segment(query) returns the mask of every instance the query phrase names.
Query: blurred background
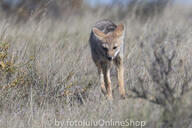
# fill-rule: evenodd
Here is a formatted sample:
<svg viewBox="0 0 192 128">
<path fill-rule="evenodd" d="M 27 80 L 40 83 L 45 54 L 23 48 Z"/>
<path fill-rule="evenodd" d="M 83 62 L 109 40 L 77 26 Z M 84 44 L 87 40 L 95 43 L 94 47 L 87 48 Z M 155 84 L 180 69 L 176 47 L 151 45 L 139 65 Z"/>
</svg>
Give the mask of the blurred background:
<svg viewBox="0 0 192 128">
<path fill-rule="evenodd" d="M 91 13 L 95 13 L 99 11 L 102 13 L 110 13 L 110 15 L 113 15 L 113 13 L 118 13 L 118 18 L 123 19 L 127 16 L 127 15 L 135 13 L 137 17 L 141 16 L 145 16 L 144 19 L 147 17 L 152 16 L 156 14 L 160 14 L 168 4 L 173 4 L 173 3 L 186 5 L 191 4 L 192 4 L 192 0 L 0 0 L 0 9 L 3 14 L 0 14 L 9 17 L 13 17 L 13 16 L 17 18 L 17 21 L 26 21 L 30 18 L 32 17 L 36 19 L 40 19 L 42 17 L 51 17 L 57 19 L 63 17 L 63 16 L 68 17 L 76 14 L 81 16 L 87 14 L 88 12 Z"/>
</svg>

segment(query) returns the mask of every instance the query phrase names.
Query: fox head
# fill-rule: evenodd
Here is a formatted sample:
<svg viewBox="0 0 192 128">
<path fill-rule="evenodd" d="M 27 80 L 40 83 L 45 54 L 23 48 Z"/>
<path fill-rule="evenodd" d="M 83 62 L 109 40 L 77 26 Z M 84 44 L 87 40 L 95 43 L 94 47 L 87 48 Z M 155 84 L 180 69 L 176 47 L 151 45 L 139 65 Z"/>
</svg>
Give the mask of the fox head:
<svg viewBox="0 0 192 128">
<path fill-rule="evenodd" d="M 120 51 L 120 48 L 123 43 L 124 38 L 125 28 L 123 24 L 121 24 L 117 26 L 114 31 L 110 32 L 106 34 L 100 30 L 95 27 L 93 28 L 93 32 L 95 36 L 96 36 L 99 41 L 100 39 L 98 46 L 99 44 L 99 46 L 101 50 L 100 50 L 105 57 L 109 60 L 111 61 L 112 60 L 117 56 Z"/>
</svg>

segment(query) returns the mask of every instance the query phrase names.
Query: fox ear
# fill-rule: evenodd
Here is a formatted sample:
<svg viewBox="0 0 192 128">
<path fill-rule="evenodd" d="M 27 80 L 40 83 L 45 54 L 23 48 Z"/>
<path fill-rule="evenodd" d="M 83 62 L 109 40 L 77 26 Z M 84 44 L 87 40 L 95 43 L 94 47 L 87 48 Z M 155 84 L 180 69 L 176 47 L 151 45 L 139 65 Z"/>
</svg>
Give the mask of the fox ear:
<svg viewBox="0 0 192 128">
<path fill-rule="evenodd" d="M 99 40 L 103 40 L 104 38 L 105 36 L 106 38 L 106 34 L 95 27 L 92 29 L 94 34 Z"/>
<path fill-rule="evenodd" d="M 125 28 L 124 24 L 119 24 L 114 31 L 115 37 L 117 37 L 118 38 L 123 36 L 125 31 Z"/>
</svg>

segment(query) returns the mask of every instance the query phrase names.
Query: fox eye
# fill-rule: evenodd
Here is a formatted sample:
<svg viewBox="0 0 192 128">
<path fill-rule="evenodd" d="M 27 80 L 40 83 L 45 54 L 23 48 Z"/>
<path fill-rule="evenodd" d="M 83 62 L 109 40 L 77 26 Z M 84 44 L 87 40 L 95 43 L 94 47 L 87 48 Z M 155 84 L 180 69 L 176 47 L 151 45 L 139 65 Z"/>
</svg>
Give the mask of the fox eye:
<svg viewBox="0 0 192 128">
<path fill-rule="evenodd" d="M 112 48 L 114 49 L 114 50 L 118 48 L 116 46 Z"/>
<path fill-rule="evenodd" d="M 108 51 L 108 49 L 104 47 L 102 48 L 106 51 Z"/>
</svg>

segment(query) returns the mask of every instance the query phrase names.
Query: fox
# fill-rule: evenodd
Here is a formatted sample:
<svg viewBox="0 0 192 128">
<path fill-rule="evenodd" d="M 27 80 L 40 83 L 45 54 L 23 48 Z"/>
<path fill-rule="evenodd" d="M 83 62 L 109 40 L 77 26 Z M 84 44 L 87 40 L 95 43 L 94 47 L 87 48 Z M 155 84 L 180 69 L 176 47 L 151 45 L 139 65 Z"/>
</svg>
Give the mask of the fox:
<svg viewBox="0 0 192 128">
<path fill-rule="evenodd" d="M 97 68 L 99 76 L 101 89 L 102 93 L 110 100 L 113 100 L 111 83 L 110 72 L 112 65 L 114 64 L 117 70 L 118 87 L 121 98 L 125 99 L 126 98 L 125 94 L 124 81 L 124 75 L 123 56 L 124 40 L 125 30 L 125 26 L 126 25 L 122 24 L 117 25 L 111 21 L 107 19 L 106 19 L 98 21 L 98 22 L 92 27 L 89 39 L 90 48 L 93 61 L 95 64 Z"/>
</svg>

